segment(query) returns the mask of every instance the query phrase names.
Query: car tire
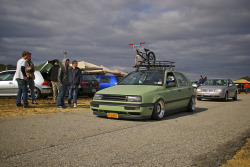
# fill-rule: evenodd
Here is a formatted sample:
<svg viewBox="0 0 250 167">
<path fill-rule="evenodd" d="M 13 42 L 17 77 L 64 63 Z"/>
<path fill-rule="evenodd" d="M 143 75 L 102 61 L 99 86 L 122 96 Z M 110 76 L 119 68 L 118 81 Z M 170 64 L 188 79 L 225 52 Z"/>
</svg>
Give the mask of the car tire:
<svg viewBox="0 0 250 167">
<path fill-rule="evenodd" d="M 192 96 L 190 99 L 187 110 L 189 112 L 193 112 L 195 110 L 196 106 L 196 101 L 195 96 Z"/>
<path fill-rule="evenodd" d="M 39 89 L 36 87 L 34 87 L 34 90 L 35 98 L 38 99 L 41 97 L 41 93 Z M 28 89 L 28 99 L 32 99 L 31 94 L 31 92 L 29 88 Z"/>
<path fill-rule="evenodd" d="M 237 98 L 238 94 L 236 90 L 235 95 L 233 98 L 233 101 L 237 101 Z"/>
<path fill-rule="evenodd" d="M 203 99 L 201 98 L 197 98 L 198 101 L 201 101 Z"/>
<path fill-rule="evenodd" d="M 226 92 L 224 97 L 223 100 L 223 101 L 227 102 L 225 101 L 228 101 L 228 92 Z"/>
<path fill-rule="evenodd" d="M 163 100 L 161 99 L 160 99 L 155 103 L 154 108 L 152 114 L 152 119 L 156 120 L 160 120 L 164 117 L 165 113 L 165 104 Z"/>
</svg>

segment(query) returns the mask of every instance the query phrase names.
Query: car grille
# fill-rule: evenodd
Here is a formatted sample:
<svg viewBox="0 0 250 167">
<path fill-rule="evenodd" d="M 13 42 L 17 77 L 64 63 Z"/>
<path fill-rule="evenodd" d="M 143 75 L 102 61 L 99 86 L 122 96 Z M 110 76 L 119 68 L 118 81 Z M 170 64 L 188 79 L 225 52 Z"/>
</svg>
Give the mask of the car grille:
<svg viewBox="0 0 250 167">
<path fill-rule="evenodd" d="M 122 95 L 103 95 L 103 100 L 116 101 L 126 101 L 126 96 Z"/>
<path fill-rule="evenodd" d="M 215 92 L 215 90 L 213 89 L 202 89 L 202 92 Z"/>
</svg>

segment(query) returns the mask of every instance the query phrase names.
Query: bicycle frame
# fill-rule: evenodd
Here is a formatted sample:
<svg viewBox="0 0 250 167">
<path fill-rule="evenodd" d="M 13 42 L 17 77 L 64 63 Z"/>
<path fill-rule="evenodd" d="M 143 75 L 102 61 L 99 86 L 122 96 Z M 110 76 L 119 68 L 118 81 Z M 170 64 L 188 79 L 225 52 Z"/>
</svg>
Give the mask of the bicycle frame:
<svg viewBox="0 0 250 167">
<path fill-rule="evenodd" d="M 143 55 L 143 54 L 147 54 L 139 51 L 141 45 L 146 43 L 144 42 L 142 42 L 137 45 L 133 44 L 128 44 L 134 47 L 133 48 L 137 53 L 137 55 L 139 55 L 143 60 L 144 62 L 146 59 Z M 138 56 L 135 57 L 137 58 Z"/>
</svg>

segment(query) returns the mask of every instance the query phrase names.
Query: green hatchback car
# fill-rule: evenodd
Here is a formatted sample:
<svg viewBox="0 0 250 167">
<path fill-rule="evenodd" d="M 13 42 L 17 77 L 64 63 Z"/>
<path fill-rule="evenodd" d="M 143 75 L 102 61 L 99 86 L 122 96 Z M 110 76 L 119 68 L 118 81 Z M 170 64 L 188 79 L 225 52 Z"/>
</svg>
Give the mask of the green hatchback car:
<svg viewBox="0 0 250 167">
<path fill-rule="evenodd" d="M 186 75 L 180 72 L 178 72 L 161 68 L 154 68 L 146 69 L 142 70 L 138 69 L 136 71 L 132 72 L 120 81 L 118 85 L 98 91 L 95 95 L 90 105 L 94 115 L 112 118 L 146 119 L 150 118 L 158 120 L 162 119 L 166 115 L 176 112 L 183 111 L 187 111 L 191 112 L 195 110 L 196 104 L 196 99 L 194 95 L 194 91 L 190 81 Z"/>
</svg>

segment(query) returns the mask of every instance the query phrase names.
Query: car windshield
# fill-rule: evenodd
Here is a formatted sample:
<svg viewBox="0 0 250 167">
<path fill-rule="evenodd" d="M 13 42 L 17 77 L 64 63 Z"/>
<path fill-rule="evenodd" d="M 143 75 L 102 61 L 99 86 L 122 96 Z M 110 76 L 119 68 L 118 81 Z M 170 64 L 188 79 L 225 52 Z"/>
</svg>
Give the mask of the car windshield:
<svg viewBox="0 0 250 167">
<path fill-rule="evenodd" d="M 136 71 L 131 73 L 122 80 L 119 84 L 120 85 L 161 85 L 159 86 L 163 85 L 163 72 L 161 71 Z"/>
<path fill-rule="evenodd" d="M 205 85 L 220 86 L 227 86 L 227 80 L 225 79 L 210 79 L 212 80 L 208 80 L 203 84 Z"/>
<path fill-rule="evenodd" d="M 83 79 L 84 81 L 89 80 L 97 80 L 95 76 L 91 75 L 83 75 Z"/>
</svg>

